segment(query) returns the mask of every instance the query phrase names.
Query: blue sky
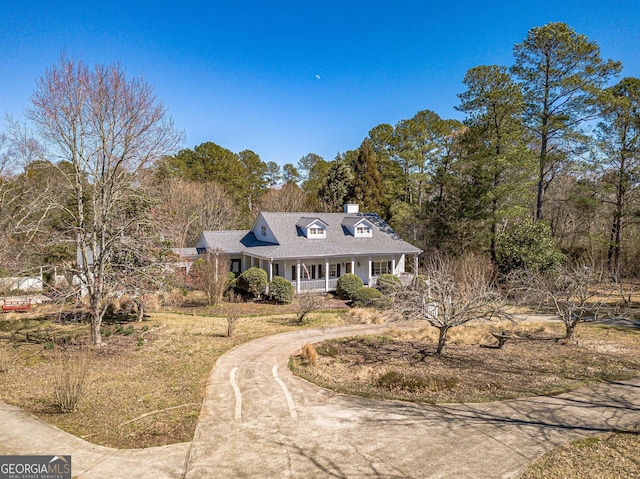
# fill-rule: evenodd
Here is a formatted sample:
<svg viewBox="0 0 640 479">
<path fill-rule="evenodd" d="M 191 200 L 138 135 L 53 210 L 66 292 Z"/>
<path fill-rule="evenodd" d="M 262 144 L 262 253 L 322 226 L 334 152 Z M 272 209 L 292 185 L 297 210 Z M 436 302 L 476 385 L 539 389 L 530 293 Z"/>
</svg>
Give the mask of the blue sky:
<svg viewBox="0 0 640 479">
<path fill-rule="evenodd" d="M 372 127 L 412 117 L 418 110 L 431 109 L 443 117 L 462 118 L 455 109 L 466 70 L 481 64 L 511 65 L 513 44 L 521 42 L 531 27 L 562 20 L 600 45 L 604 57 L 623 61 L 623 76 L 640 76 L 640 3 L 636 0 L 600 1 L 595 0 L 477 1 L 295 1 L 121 2 L 0 0 L 0 112 L 19 118 L 29 102 L 37 78 L 59 58 L 61 52 L 90 64 L 120 62 L 130 76 L 142 76 L 151 84 L 186 137 L 185 148 L 210 140 L 236 152 L 246 148 L 257 152 L 264 161 L 295 164 L 303 154 L 313 152 L 331 160 L 337 153 L 356 148 Z"/>
</svg>

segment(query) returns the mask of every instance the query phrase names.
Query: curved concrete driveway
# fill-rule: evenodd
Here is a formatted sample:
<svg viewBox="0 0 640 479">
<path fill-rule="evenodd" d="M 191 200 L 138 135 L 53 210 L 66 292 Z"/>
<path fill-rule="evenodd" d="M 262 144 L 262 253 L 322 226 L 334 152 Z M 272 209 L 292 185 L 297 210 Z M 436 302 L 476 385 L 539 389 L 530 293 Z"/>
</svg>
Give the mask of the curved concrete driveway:
<svg viewBox="0 0 640 479">
<path fill-rule="evenodd" d="M 527 464 L 547 450 L 573 439 L 606 431 L 626 428 L 640 423 L 640 379 L 599 385 L 554 397 L 540 397 L 480 404 L 426 405 L 368 399 L 344 395 L 322 389 L 292 375 L 287 366 L 288 356 L 305 343 L 337 337 L 380 332 L 386 326 L 359 325 L 286 333 L 259 339 L 235 348 L 219 358 L 212 372 L 187 463 L 186 478 L 385 478 L 481 478 L 516 477 Z"/>
<path fill-rule="evenodd" d="M 598 385 L 555 397 L 541 397 L 482 404 L 427 405 L 373 400 L 339 394 L 319 388 L 292 375 L 287 367 L 288 356 L 305 342 L 316 342 L 329 338 L 381 332 L 386 326 L 359 325 L 286 333 L 256 340 L 237 347 L 219 358 L 212 372 L 193 442 L 138 450 L 119 450 L 93 445 L 45 423 L 16 407 L 0 403 L 0 454 L 71 454 L 74 476 L 82 479 L 133 478 L 372 478 L 483 478 L 516 477 L 527 464 L 547 450 L 575 438 L 628 427 L 640 423 L 640 379 Z"/>
</svg>

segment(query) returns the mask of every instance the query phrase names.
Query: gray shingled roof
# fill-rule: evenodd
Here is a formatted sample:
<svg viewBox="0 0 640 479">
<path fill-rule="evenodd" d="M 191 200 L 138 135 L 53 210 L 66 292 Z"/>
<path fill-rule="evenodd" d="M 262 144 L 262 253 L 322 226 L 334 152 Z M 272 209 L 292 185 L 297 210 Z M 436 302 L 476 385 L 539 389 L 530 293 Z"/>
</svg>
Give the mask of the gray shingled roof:
<svg viewBox="0 0 640 479">
<path fill-rule="evenodd" d="M 284 213 L 262 212 L 263 216 L 277 240 L 278 244 L 267 243 L 256 239 L 255 235 L 250 231 L 245 230 L 235 231 L 207 231 L 204 235 L 209 248 L 219 248 L 229 254 L 238 254 L 242 252 L 272 259 L 292 259 L 304 257 L 323 257 L 356 255 L 407 254 L 417 254 L 423 251 L 401 239 L 377 214 L 365 213 Z M 301 218 L 318 218 L 327 225 L 326 238 L 307 239 L 296 226 Z M 373 226 L 371 237 L 357 238 L 351 235 L 343 224 L 343 220 L 356 222 L 365 217 Z"/>
<path fill-rule="evenodd" d="M 343 215 L 343 218 L 341 224 L 345 226 L 348 226 L 352 228 L 357 224 L 368 218 L 365 218 L 361 216 L 347 215 Z"/>
<path fill-rule="evenodd" d="M 177 255 L 182 257 L 197 256 L 197 250 L 194 246 L 189 248 L 173 248 L 171 249 L 173 253 Z"/>
<path fill-rule="evenodd" d="M 296 227 L 297 226 L 301 228 L 306 228 L 319 219 L 318 217 L 300 217 L 296 223 Z M 321 219 L 320 222 L 326 225 Z"/>
</svg>

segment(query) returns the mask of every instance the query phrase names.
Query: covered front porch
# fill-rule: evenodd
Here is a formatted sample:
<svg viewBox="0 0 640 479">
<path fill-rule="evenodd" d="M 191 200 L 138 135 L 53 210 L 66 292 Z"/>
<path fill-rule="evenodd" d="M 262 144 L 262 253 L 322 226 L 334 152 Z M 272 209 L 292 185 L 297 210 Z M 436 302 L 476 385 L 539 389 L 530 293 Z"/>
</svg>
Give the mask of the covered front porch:
<svg viewBox="0 0 640 479">
<path fill-rule="evenodd" d="M 408 261 L 405 254 L 395 255 L 345 256 L 318 258 L 282 259 L 262 258 L 244 254 L 242 260 L 242 271 L 252 267 L 258 267 L 265 270 L 270 281 L 276 276 L 284 277 L 292 283 L 296 293 L 315 292 L 327 292 L 336 290 L 338 278 L 342 275 L 352 273 L 358 275 L 366 286 L 374 287 L 379 276 L 383 274 L 393 274 L 399 277 L 403 283 L 410 283 L 418 267 L 418 255 L 412 255 Z"/>
</svg>

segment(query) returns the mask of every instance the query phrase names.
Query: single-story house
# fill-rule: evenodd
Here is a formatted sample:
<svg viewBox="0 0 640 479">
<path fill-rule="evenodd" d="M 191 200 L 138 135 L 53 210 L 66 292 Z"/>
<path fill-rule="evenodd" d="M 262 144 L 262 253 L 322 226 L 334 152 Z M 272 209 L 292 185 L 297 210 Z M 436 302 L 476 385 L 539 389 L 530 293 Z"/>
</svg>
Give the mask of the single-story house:
<svg viewBox="0 0 640 479">
<path fill-rule="evenodd" d="M 335 290 L 338 278 L 345 273 L 354 273 L 362 279 L 365 285 L 374 286 L 378 276 L 389 272 L 409 282 L 413 275 L 406 270 L 417 271 L 418 258 L 422 250 L 404 241 L 375 213 L 360 213 L 358 205 L 348 204 L 343 213 L 295 213 L 261 212 L 250 230 L 205 231 L 197 239 L 192 248 L 180 248 L 174 250 L 183 266 L 206 254 L 223 253 L 229 257 L 231 271 L 238 274 L 252 267 L 258 267 L 265 270 L 270 281 L 274 276 L 281 276 L 292 282 L 297 292 Z"/>
</svg>

